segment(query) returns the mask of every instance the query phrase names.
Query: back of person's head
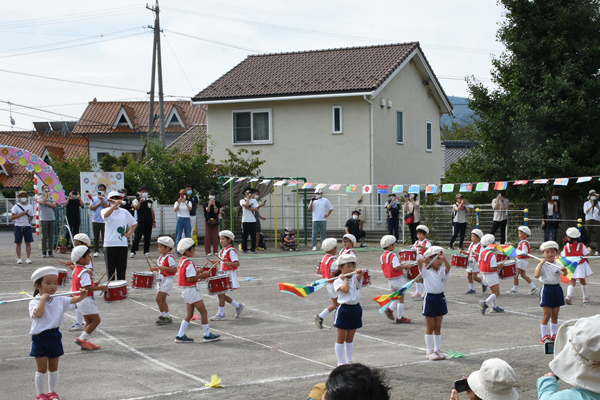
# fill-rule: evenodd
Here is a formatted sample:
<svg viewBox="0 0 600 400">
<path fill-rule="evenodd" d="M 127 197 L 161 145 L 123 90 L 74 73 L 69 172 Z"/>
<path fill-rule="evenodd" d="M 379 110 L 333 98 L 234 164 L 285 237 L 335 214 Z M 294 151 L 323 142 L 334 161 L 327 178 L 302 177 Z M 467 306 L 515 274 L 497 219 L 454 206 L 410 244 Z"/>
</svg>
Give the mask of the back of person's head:
<svg viewBox="0 0 600 400">
<path fill-rule="evenodd" d="M 337 366 L 330 374 L 326 384 L 327 392 L 323 398 L 333 400 L 389 400 L 391 389 L 387 382 L 384 373 L 376 369 L 368 367 L 360 363 Z"/>
</svg>

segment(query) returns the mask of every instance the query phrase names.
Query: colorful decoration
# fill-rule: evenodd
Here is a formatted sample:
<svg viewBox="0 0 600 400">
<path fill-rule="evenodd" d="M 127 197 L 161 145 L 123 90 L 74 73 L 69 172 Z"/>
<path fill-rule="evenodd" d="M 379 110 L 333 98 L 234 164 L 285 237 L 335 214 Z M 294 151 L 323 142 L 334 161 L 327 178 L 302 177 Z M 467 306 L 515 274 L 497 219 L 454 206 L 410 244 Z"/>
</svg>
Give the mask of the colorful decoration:
<svg viewBox="0 0 600 400">
<path fill-rule="evenodd" d="M 409 188 L 408 193 L 411 194 L 418 194 L 420 191 L 420 185 L 410 185 Z"/>
<path fill-rule="evenodd" d="M 362 185 L 362 194 L 368 194 L 372 193 L 372 185 Z"/>
<path fill-rule="evenodd" d="M 307 182 L 300 188 L 303 189 L 308 189 L 312 187 L 313 185 L 313 183 Z"/>
<path fill-rule="evenodd" d="M 588 177 L 579 177 L 576 182 L 577 183 L 583 183 L 591 181 L 592 177 L 590 176 Z"/>
<path fill-rule="evenodd" d="M 265 179 L 261 181 L 260 184 L 267 184 L 272 180 L 268 179 Z"/>
<path fill-rule="evenodd" d="M 550 181 L 547 179 L 538 179 L 534 181 L 533 184 L 546 184 Z"/>
<path fill-rule="evenodd" d="M 334 184 L 329 187 L 329 190 L 333 190 L 337 191 L 338 190 L 342 187 L 341 186 L 340 184 Z"/>
<path fill-rule="evenodd" d="M 582 259 L 581 257 L 561 257 L 556 259 L 556 261 L 567 269 L 567 276 L 561 275 L 561 282 L 568 284 L 572 278 L 573 275 L 578 265 Z"/>
<path fill-rule="evenodd" d="M 461 184 L 460 185 L 460 192 L 472 192 L 473 188 L 473 185 L 470 183 L 463 183 Z"/>
<path fill-rule="evenodd" d="M 380 305 L 379 313 L 384 313 L 390 302 L 394 300 L 400 299 L 413 284 L 416 280 L 415 278 L 407 283 L 401 288 L 397 291 L 395 293 L 378 296 L 371 299 L 375 301 Z"/>
<path fill-rule="evenodd" d="M 426 193 L 430 194 L 434 194 L 437 193 L 437 185 L 427 185 L 426 189 Z"/>
<path fill-rule="evenodd" d="M 317 189 L 321 189 L 325 187 L 326 185 L 325 183 L 321 183 L 319 184 L 314 188 Z"/>
<path fill-rule="evenodd" d="M 495 190 L 506 190 L 508 183 L 509 182 L 503 181 L 497 181 L 499 182 L 495 182 L 494 189 Z"/>
<path fill-rule="evenodd" d="M 278 283 L 280 290 L 280 292 L 285 293 L 291 294 L 300 297 L 305 297 L 313 293 L 321 288 L 325 285 L 325 281 L 321 284 L 313 286 L 309 285 L 305 286 L 286 283 Z"/>
<path fill-rule="evenodd" d="M 484 192 L 489 190 L 489 183 L 487 182 L 478 182 L 476 186 L 476 191 L 480 192 Z"/>
<path fill-rule="evenodd" d="M 297 181 L 290 181 L 287 186 L 288 187 L 293 187 L 298 185 L 300 183 Z"/>
<path fill-rule="evenodd" d="M 443 184 L 442 187 L 442 193 L 449 193 L 454 191 L 454 184 Z"/>
<path fill-rule="evenodd" d="M 567 178 L 559 178 L 554 180 L 554 185 L 561 186 L 567 186 L 569 181 L 569 179 Z"/>
<path fill-rule="evenodd" d="M 389 186 L 387 185 L 377 185 L 377 193 L 380 194 L 388 194 Z"/>
<path fill-rule="evenodd" d="M 211 375 L 211 381 L 208 383 L 204 385 L 208 387 L 222 388 L 225 386 L 221 385 L 221 378 L 217 378 L 219 377 L 216 375 Z"/>
<path fill-rule="evenodd" d="M 528 182 L 528 180 L 518 180 L 514 182 L 513 185 L 526 185 Z"/>
<path fill-rule="evenodd" d="M 357 185 L 348 185 L 346 189 L 346 193 L 356 193 L 357 189 Z"/>
<path fill-rule="evenodd" d="M 236 183 L 244 181 L 246 178 L 242 177 L 243 178 L 239 178 L 235 181 Z"/>
<path fill-rule="evenodd" d="M 280 180 L 278 181 L 273 185 L 276 186 L 282 186 L 284 185 L 286 181 L 284 180 Z"/>
<path fill-rule="evenodd" d="M 399 193 L 403 192 L 403 185 L 394 185 L 392 189 L 392 193 Z"/>
</svg>

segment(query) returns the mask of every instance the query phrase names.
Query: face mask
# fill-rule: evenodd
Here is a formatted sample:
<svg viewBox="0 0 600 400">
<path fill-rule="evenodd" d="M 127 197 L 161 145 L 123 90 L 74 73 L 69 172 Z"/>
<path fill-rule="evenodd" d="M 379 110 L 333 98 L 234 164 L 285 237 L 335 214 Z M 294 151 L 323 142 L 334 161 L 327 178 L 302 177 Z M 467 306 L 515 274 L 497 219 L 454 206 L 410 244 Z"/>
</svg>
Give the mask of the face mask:
<svg viewBox="0 0 600 400">
<path fill-rule="evenodd" d="M 321 194 L 317 194 L 316 197 L 318 199 L 319 199 L 323 196 Z"/>
<path fill-rule="evenodd" d="M 20 202 L 22 203 L 26 203 L 27 202 L 27 198 L 20 198 Z"/>
<path fill-rule="evenodd" d="M 211 196 L 213 195 L 209 196 L 209 200 L 214 200 L 215 198 L 215 196 Z"/>
<path fill-rule="evenodd" d="M 593 201 L 597 199 L 597 197 L 595 196 L 591 196 L 590 199 L 591 200 Z"/>
<path fill-rule="evenodd" d="M 147 197 L 148 199 L 148 193 L 146 192 L 142 193 L 141 194 L 142 198 L 146 199 Z"/>
<path fill-rule="evenodd" d="M 352 219 L 353 218 L 355 220 L 359 219 L 358 218 L 358 215 L 353 215 Z"/>
<path fill-rule="evenodd" d="M 192 190 L 188 190 L 187 193 L 188 195 L 192 195 L 193 191 Z"/>
</svg>

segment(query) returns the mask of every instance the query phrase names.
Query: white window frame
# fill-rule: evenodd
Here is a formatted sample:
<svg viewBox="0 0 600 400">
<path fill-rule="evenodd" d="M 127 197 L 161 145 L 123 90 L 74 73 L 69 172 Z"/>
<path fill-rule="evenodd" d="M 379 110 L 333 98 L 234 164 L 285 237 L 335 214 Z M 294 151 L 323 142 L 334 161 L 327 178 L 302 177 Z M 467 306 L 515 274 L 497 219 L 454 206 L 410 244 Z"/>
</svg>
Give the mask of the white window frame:
<svg viewBox="0 0 600 400">
<path fill-rule="evenodd" d="M 176 109 L 177 108 L 173 107 L 166 121 L 167 121 L 167 127 L 175 126 L 179 126 L 183 128 L 185 128 L 183 121 Z M 178 122 L 177 124 L 171 124 L 171 122 L 173 115 L 175 115 Z"/>
<path fill-rule="evenodd" d="M 428 121 L 426 121 L 426 133 L 425 137 L 426 145 L 426 152 L 432 152 L 433 150 L 433 126 L 432 122 Z M 428 134 L 427 129 L 429 126 L 429 129 L 431 137 L 431 148 L 427 148 L 427 136 Z"/>
<path fill-rule="evenodd" d="M 52 156 L 52 154 L 47 150 L 49 149 L 45 149 L 40 159 L 45 162 L 47 162 L 46 159 L 47 158 L 51 162 L 53 161 Z"/>
<path fill-rule="evenodd" d="M 272 108 L 266 109 L 252 109 L 236 110 L 232 110 L 231 120 L 232 124 L 232 141 L 233 145 L 254 145 L 273 144 L 273 131 Z M 248 142 L 235 142 L 235 126 L 233 118 L 236 113 L 244 113 L 248 112 L 251 114 L 251 119 L 250 126 L 251 130 L 250 141 Z M 253 122 L 252 113 L 263 113 L 268 112 L 269 122 L 269 140 L 253 140 L 253 131 L 252 133 L 253 126 Z"/>
<path fill-rule="evenodd" d="M 335 134 L 343 134 L 343 110 L 341 105 L 336 105 L 338 106 L 332 106 L 332 133 Z M 335 129 L 335 110 L 339 108 L 340 122 L 340 128 L 337 132 Z"/>
<path fill-rule="evenodd" d="M 405 126 L 404 122 L 405 120 L 404 115 L 404 111 L 402 110 L 396 109 L 396 143 L 399 144 L 404 144 L 405 140 L 405 131 L 404 126 Z M 402 115 L 402 141 L 398 141 L 398 113 L 401 113 Z"/>
<path fill-rule="evenodd" d="M 128 126 L 132 129 L 134 129 L 133 126 L 132 122 L 130 120 L 128 115 L 123 107 L 121 107 L 120 111 L 112 127 L 112 129 L 114 129 L 120 126 L 122 127 L 124 126 Z M 119 122 L 122 116 L 124 116 L 127 122 L 127 125 L 123 124 L 119 124 Z"/>
</svg>

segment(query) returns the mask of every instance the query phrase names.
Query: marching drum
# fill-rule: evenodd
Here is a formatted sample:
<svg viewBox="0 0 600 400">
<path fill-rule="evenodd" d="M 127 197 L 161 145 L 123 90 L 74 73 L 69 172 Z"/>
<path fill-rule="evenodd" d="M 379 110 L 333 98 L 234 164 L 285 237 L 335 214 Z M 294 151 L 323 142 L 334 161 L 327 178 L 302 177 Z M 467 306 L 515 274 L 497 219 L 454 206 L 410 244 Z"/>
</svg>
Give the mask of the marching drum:
<svg viewBox="0 0 600 400">
<path fill-rule="evenodd" d="M 136 271 L 138 272 L 133 272 L 132 287 L 136 289 L 152 289 L 154 283 L 155 277 L 152 272 L 140 271 Z"/>
<path fill-rule="evenodd" d="M 511 278 L 517 275 L 517 271 L 516 262 L 515 260 L 510 260 L 505 262 L 504 261 L 504 266 L 498 273 L 500 279 L 506 279 Z"/>
<path fill-rule="evenodd" d="M 371 283 L 369 274 L 368 269 L 364 269 L 363 272 L 364 272 L 363 276 L 363 280 L 362 287 L 368 286 L 372 284 Z"/>
<path fill-rule="evenodd" d="M 112 281 L 108 283 L 108 288 L 104 295 L 104 301 L 109 302 L 113 302 L 122 301 L 128 298 L 127 285 L 127 280 L 118 280 L 116 281 Z"/>
<path fill-rule="evenodd" d="M 416 261 L 417 257 L 417 250 L 407 249 L 405 250 L 400 250 L 399 255 L 401 263 L 406 263 L 414 261 Z"/>
<path fill-rule="evenodd" d="M 504 261 L 508 259 L 508 255 L 507 257 L 504 253 L 496 253 L 496 261 L 499 263 Z"/>
<path fill-rule="evenodd" d="M 202 268 L 198 268 L 199 275 L 200 274 L 201 274 L 210 270 L 211 270 L 211 272 L 209 276 L 208 277 L 199 279 L 199 280 L 203 281 L 211 278 L 216 276 L 217 274 L 217 267 L 212 268 L 212 271 L 211 268 L 212 267 L 200 267 Z"/>
<path fill-rule="evenodd" d="M 231 278 L 227 275 L 222 275 L 214 277 L 208 279 L 208 287 L 209 295 L 218 295 L 232 290 L 231 285 Z"/>
<path fill-rule="evenodd" d="M 455 254 L 453 255 L 452 256 L 452 260 L 451 265 L 454 267 L 467 268 L 468 264 L 468 256 L 465 255 Z"/>
<path fill-rule="evenodd" d="M 68 272 L 66 269 L 58 268 L 57 267 L 58 273 L 58 282 L 57 280 L 58 286 L 64 287 L 68 281 Z"/>
<path fill-rule="evenodd" d="M 419 271 L 417 262 L 414 262 L 411 264 L 411 268 L 407 270 L 408 276 L 411 279 L 415 279 L 420 273 Z"/>
</svg>

